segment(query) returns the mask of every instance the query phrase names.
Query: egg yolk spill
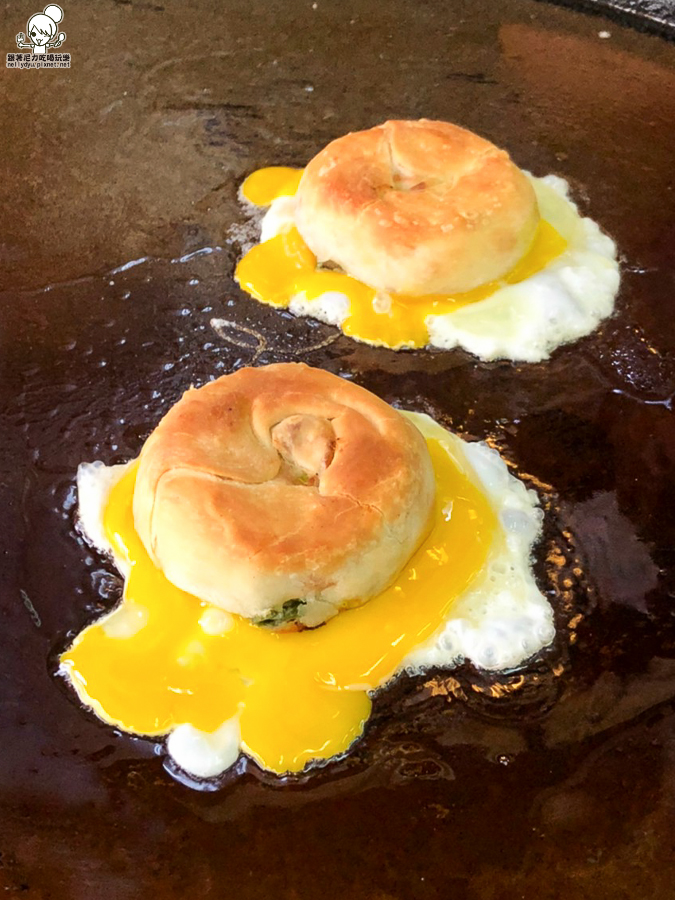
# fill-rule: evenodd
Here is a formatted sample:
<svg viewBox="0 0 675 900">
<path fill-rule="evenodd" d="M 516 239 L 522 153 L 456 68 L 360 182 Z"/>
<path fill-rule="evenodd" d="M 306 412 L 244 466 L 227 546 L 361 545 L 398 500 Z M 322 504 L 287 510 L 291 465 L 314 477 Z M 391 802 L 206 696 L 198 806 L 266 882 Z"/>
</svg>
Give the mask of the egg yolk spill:
<svg viewBox="0 0 675 900">
<path fill-rule="evenodd" d="M 321 268 L 295 227 L 288 228 L 273 238 L 252 248 L 240 261 L 235 272 L 235 278 L 243 289 L 258 301 L 277 307 L 287 307 L 295 296 L 303 294 L 309 304 L 327 292 L 340 292 L 349 298 L 350 310 L 341 327 L 345 334 L 364 341 L 396 349 L 404 346 L 418 348 L 429 344 L 429 334 L 425 319 L 431 315 L 444 315 L 468 304 L 486 299 L 503 286 L 522 282 L 544 268 L 565 250 L 567 242 L 551 224 L 541 219 L 530 250 L 503 279 L 484 284 L 470 291 L 452 296 L 442 295 L 409 296 L 400 294 L 380 294 L 372 288 L 343 272 Z M 244 182 L 241 189 L 243 197 L 256 205 L 265 206 L 280 196 L 292 196 L 296 191 L 303 170 L 271 167 L 255 171 Z"/>
<path fill-rule="evenodd" d="M 436 477 L 437 493 L 434 523 L 429 535 L 391 587 L 361 607 L 343 611 L 318 629 L 283 633 L 270 631 L 237 616 L 223 615 L 229 627 L 218 634 L 206 633 L 199 621 L 206 611 L 215 609 L 173 586 L 151 561 L 134 528 L 132 502 L 137 466 L 131 466 L 111 491 L 102 522 L 116 558 L 125 561 L 128 573 L 121 607 L 81 632 L 60 661 L 81 699 L 104 720 L 129 732 L 158 736 L 185 722 L 210 733 L 231 717 L 239 715 L 242 747 L 265 769 L 278 773 L 301 771 L 308 762 L 344 753 L 361 733 L 372 708 L 368 692 L 385 683 L 401 665 L 408 652 L 439 630 L 453 603 L 482 568 L 498 533 L 495 513 L 462 462 L 445 443 L 431 438 L 428 442 Z M 118 616 L 133 626 L 127 631 L 113 627 Z"/>
<path fill-rule="evenodd" d="M 273 199 L 284 196 L 293 196 L 297 191 L 303 170 L 295 168 L 276 166 L 261 169 L 254 172 L 246 178 L 241 187 L 242 196 L 251 203 L 258 206 L 269 206 Z"/>
</svg>

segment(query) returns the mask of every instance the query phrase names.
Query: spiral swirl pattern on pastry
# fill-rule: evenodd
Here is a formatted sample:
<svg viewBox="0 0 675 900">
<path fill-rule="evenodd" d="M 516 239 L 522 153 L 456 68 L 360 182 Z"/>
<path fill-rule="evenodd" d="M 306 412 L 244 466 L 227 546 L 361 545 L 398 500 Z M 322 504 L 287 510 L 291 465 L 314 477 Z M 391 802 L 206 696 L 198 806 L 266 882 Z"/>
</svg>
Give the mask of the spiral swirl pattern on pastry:
<svg viewBox="0 0 675 900">
<path fill-rule="evenodd" d="M 392 581 L 428 532 L 434 499 L 434 474 L 425 441 L 415 427 L 386 402 L 347 380 L 303 364 L 290 363 L 243 369 L 185 394 L 159 424 L 142 449 L 134 496 L 135 526 L 149 554 L 172 583 L 204 600 L 253 620 L 276 615 L 288 603 L 296 602 L 297 620 L 306 625 L 318 625 L 347 605 L 358 605 L 379 593 Z"/>
<path fill-rule="evenodd" d="M 527 251 L 533 240 L 540 217 L 532 184 L 504 151 L 474 133 L 449 123 L 423 119 L 414 121 L 390 121 L 369 130 L 351 133 L 332 141 L 311 160 L 303 173 L 297 193 L 296 221 L 299 232 L 320 263 L 330 262 L 377 290 L 413 295 L 462 293 L 505 275 Z"/>
</svg>

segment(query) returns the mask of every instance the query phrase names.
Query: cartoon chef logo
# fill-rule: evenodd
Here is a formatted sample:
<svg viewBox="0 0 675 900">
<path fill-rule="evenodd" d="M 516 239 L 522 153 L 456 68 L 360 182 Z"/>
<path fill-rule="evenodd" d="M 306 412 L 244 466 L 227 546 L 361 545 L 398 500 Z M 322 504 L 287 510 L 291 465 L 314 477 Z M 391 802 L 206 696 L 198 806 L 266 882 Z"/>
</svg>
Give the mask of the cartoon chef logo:
<svg viewBox="0 0 675 900">
<path fill-rule="evenodd" d="M 17 47 L 21 49 L 32 49 L 33 53 L 37 55 L 46 54 L 48 48 L 58 48 L 66 40 L 66 34 L 58 31 L 58 25 L 63 18 L 63 10 L 56 4 L 47 5 L 43 12 L 32 15 L 27 23 L 27 36 L 22 32 L 16 36 Z"/>
</svg>

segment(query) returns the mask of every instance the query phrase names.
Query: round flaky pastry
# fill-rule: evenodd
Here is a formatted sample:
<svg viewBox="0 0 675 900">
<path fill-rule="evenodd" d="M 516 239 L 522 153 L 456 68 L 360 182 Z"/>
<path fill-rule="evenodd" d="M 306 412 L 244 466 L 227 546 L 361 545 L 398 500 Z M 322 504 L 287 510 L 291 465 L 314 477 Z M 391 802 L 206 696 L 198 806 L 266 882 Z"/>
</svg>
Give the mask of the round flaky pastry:
<svg viewBox="0 0 675 900">
<path fill-rule="evenodd" d="M 309 626 L 320 624 L 345 606 L 358 605 L 382 591 L 394 579 L 420 543 L 430 527 L 435 488 L 432 466 L 426 444 L 419 431 L 393 408 L 368 391 L 330 373 L 301 364 L 278 364 L 257 368 L 245 368 L 183 395 L 150 436 L 141 453 L 133 504 L 136 529 L 148 552 L 170 581 L 178 587 L 231 612 L 274 626 L 296 621 Z"/>
<path fill-rule="evenodd" d="M 351 133 L 330 143 L 311 160 L 303 173 L 297 194 L 296 221 L 299 232 L 320 263 L 335 263 L 350 275 L 378 290 L 412 295 L 461 293 L 505 275 L 526 252 L 534 237 L 539 218 L 536 196 L 528 179 L 513 163 L 506 152 L 471 132 L 449 123 L 422 119 L 415 121 L 390 121 L 369 130 Z"/>
</svg>

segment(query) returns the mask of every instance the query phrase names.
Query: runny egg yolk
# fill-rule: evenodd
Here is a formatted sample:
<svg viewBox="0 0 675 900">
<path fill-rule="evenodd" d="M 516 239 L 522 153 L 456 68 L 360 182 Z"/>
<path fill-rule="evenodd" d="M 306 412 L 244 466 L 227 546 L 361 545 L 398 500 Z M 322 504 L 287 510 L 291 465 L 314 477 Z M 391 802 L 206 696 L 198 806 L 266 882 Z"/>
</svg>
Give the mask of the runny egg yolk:
<svg viewBox="0 0 675 900">
<path fill-rule="evenodd" d="M 255 171 L 247 177 L 242 185 L 241 190 L 243 197 L 251 203 L 258 206 L 269 206 L 273 199 L 284 196 L 293 196 L 297 191 L 303 169 L 275 166 L 265 168 Z"/>
<path fill-rule="evenodd" d="M 429 315 L 443 315 L 471 303 L 486 299 L 501 287 L 522 282 L 543 268 L 566 249 L 567 242 L 551 224 L 541 219 L 530 249 L 511 271 L 499 281 L 491 281 L 467 292 L 451 296 L 438 294 L 421 296 L 410 296 L 399 294 L 380 294 L 374 289 L 343 272 L 321 268 L 296 228 L 291 227 L 269 240 L 255 246 L 242 258 L 235 271 L 235 277 L 242 289 L 259 301 L 276 307 L 288 307 L 293 297 L 303 293 L 309 304 L 327 292 L 340 292 L 348 298 L 351 307 L 341 327 L 345 334 L 372 343 L 396 349 L 404 346 L 418 348 L 430 343 L 426 319 Z M 244 182 L 241 189 L 244 197 L 256 205 L 267 206 L 280 196 L 292 196 L 296 191 L 303 170 L 271 167 L 253 172 Z"/>
<path fill-rule="evenodd" d="M 108 722 L 127 731 L 149 735 L 164 734 L 183 722 L 210 733 L 231 717 L 239 715 L 242 748 L 264 768 L 277 773 L 301 770 L 311 760 L 326 759 L 344 752 L 361 733 L 372 708 L 368 692 L 385 683 L 401 665 L 408 652 L 439 630 L 453 603 L 482 568 L 499 535 L 495 513 L 461 460 L 447 443 L 432 439 L 427 441 L 435 472 L 437 491 L 435 517 L 430 534 L 391 587 L 361 607 L 344 611 L 317 629 L 286 633 L 273 632 L 239 617 L 222 614 L 229 627 L 216 634 L 202 627 L 206 611 L 215 609 L 173 586 L 151 561 L 134 529 L 132 506 L 136 466 L 131 466 L 112 490 L 104 513 L 104 529 L 117 558 L 125 561 L 128 572 L 122 605 L 113 613 L 82 631 L 60 661 L 82 700 Z M 113 627 L 117 617 L 125 617 L 133 624 L 128 633 Z"/>
</svg>

